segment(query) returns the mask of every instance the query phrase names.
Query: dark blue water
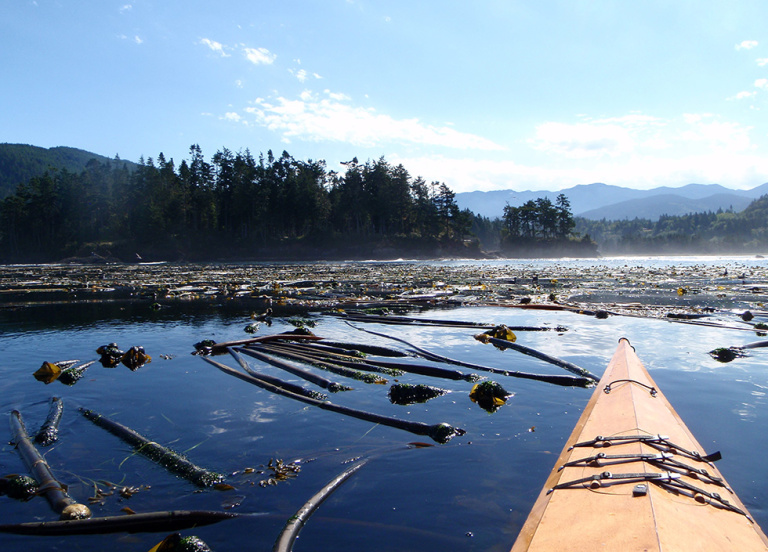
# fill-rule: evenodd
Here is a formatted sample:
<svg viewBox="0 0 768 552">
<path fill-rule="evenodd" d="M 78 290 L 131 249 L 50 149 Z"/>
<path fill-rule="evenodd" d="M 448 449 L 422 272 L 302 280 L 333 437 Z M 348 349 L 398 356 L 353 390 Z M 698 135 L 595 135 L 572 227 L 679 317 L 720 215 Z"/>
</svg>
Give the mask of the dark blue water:
<svg viewBox="0 0 768 552">
<path fill-rule="evenodd" d="M 31 433 L 45 420 L 50 396 L 60 396 L 66 405 L 58 444 L 44 450 L 47 461 L 74 498 L 84 503 L 105 480 L 121 485 L 149 487 L 126 499 L 113 495 L 92 506 L 95 516 L 120 515 L 126 506 L 137 512 L 190 509 L 224 510 L 255 515 L 183 532 L 200 536 L 214 551 L 270 550 L 288 518 L 355 458 L 371 460 L 321 506 L 303 530 L 294 550 L 461 550 L 508 551 L 592 390 L 559 387 L 534 381 L 491 376 L 515 395 L 493 415 L 468 400 L 471 383 L 407 375 L 395 379 L 407 383 L 427 383 L 452 391 L 423 405 L 393 406 L 387 398 L 388 385 L 368 385 L 325 373 L 326 377 L 352 385 L 354 391 L 330 396 L 338 404 L 425 423 L 447 422 L 468 432 L 446 444 L 414 449 L 407 444 L 430 439 L 328 412 L 278 396 L 221 373 L 191 353 L 195 342 L 208 338 L 220 341 L 249 337 L 243 330 L 251 314 L 212 306 L 175 305 L 154 313 L 145 304 L 48 305 L 0 311 L 0 412 L 6 419 L 13 408 L 21 411 Z M 620 336 L 628 337 L 656 381 L 707 451 L 722 450 L 721 470 L 758 522 L 768 528 L 768 481 L 765 476 L 768 370 L 768 349 L 728 364 L 716 363 L 706 353 L 715 347 L 744 344 L 757 339 L 752 333 L 616 316 L 603 320 L 566 312 L 524 311 L 512 308 L 463 307 L 414 313 L 418 316 L 499 324 L 565 326 L 567 332 L 518 333 L 518 342 L 570 361 L 600 375 L 610 359 Z M 365 325 L 369 329 L 400 337 L 443 355 L 493 367 L 548 374 L 566 374 L 561 369 L 512 351 L 503 352 L 473 339 L 474 330 Z M 162 469 L 78 414 L 77 407 L 92 408 L 185 455 L 198 464 L 226 474 L 235 491 L 202 490 Z M 114 341 L 123 349 L 141 344 L 154 360 L 134 373 L 122 366 L 110 370 L 94 364 L 74 387 L 37 382 L 31 374 L 45 361 L 96 359 L 95 348 Z M 152 534 L 63 537 L 1 536 L 2 550 L 78 550 L 147 551 L 166 535 Z M 23 503 L 0 495 L 0 518 L 3 524 L 57 519 L 42 497 Z M 333 340 L 402 346 L 351 328 L 334 317 L 317 315 L 316 334 Z M 261 475 L 242 472 L 268 463 L 271 458 L 302 462 L 297 478 L 265 488 L 258 485 Z M 0 426 L 0 473 L 27 473 L 4 421 Z M 251 361 L 259 370 L 310 387 L 297 378 Z M 279 319 L 261 335 L 293 328 Z M 217 359 L 235 368 L 236 363 L 227 355 Z"/>
</svg>

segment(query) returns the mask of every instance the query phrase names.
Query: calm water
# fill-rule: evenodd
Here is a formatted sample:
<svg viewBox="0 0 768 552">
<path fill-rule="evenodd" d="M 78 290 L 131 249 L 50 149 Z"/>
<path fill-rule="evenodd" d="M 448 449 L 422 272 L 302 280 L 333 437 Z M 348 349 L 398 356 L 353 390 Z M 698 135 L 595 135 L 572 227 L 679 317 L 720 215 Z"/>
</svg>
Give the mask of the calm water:
<svg viewBox="0 0 768 552">
<path fill-rule="evenodd" d="M 191 353 L 195 342 L 208 338 L 220 341 L 244 338 L 249 313 L 211 306 L 177 305 L 153 313 L 145 304 L 50 305 L 0 311 L 0 412 L 6 417 L 13 408 L 21 411 L 31 434 L 45 420 L 50 396 L 60 396 L 66 405 L 58 444 L 43 450 L 48 462 L 74 498 L 85 503 L 99 480 L 133 486 L 152 486 L 127 499 L 109 495 L 103 505 L 93 505 L 94 515 L 118 515 L 125 506 L 137 512 L 189 509 L 231 510 L 255 515 L 183 532 L 200 536 L 214 551 L 270 550 L 287 519 L 352 460 L 361 457 L 372 459 L 320 507 L 303 530 L 294 550 L 460 550 L 508 551 L 592 391 L 500 376 L 491 377 L 516 394 L 493 415 L 468 400 L 472 384 L 405 374 L 398 382 L 434 384 L 452 392 L 422 405 L 398 406 L 389 403 L 386 386 L 347 381 L 355 390 L 330 396 L 338 404 L 427 423 L 447 422 L 468 432 L 447 444 L 409 449 L 408 443 L 430 439 L 320 410 L 270 393 L 219 372 Z M 464 307 L 412 313 L 417 316 L 498 324 L 565 326 L 568 332 L 518 333 L 518 342 L 578 364 L 600 376 L 622 335 L 629 338 L 658 384 L 708 452 L 723 451 L 719 467 L 759 523 L 768 528 L 768 480 L 765 476 L 768 370 L 768 350 L 757 350 L 749 357 L 721 365 L 706 354 L 715 347 L 744 344 L 758 339 L 752 333 L 625 317 L 602 320 L 565 312 L 536 312 L 494 307 Z M 502 352 L 472 339 L 474 330 L 366 325 L 367 329 L 386 333 L 447 356 L 493 367 L 548 374 L 565 374 L 562 370 L 512 351 Z M 234 491 L 202 490 L 166 472 L 78 414 L 78 406 L 91 408 L 187 455 L 195 463 L 227 474 Z M 96 359 L 95 348 L 114 341 L 123 349 L 143 345 L 154 361 L 133 373 L 123 366 L 108 370 L 95 363 L 75 386 L 40 383 L 31 376 L 44 360 Z M 154 534 L 65 537 L 0 536 L 3 550 L 80 550 L 147 551 L 166 535 Z M 6 523 L 56 519 L 43 498 L 22 502 L 0 496 L 0 518 Z M 297 479 L 266 488 L 257 485 L 262 476 L 242 472 L 266 464 L 272 458 L 303 463 Z M 335 318 L 317 315 L 316 334 L 334 340 L 399 345 L 352 329 Z M 0 433 L 0 473 L 26 473 L 4 421 Z M 299 384 L 299 379 L 252 361 L 252 367 Z M 261 335 L 293 328 L 278 318 L 271 328 L 262 327 Z M 235 368 L 229 355 L 217 359 Z"/>
</svg>

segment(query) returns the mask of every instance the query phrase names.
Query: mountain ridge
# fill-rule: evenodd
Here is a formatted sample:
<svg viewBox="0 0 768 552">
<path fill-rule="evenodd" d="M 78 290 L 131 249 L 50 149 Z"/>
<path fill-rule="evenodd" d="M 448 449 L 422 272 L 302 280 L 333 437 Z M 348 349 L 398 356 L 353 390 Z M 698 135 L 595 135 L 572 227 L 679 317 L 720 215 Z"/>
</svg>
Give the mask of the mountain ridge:
<svg viewBox="0 0 768 552">
<path fill-rule="evenodd" d="M 679 215 L 701 212 L 733 209 L 741 210 L 753 200 L 768 194 L 768 182 L 747 190 L 730 189 L 718 184 L 690 184 L 677 188 L 666 186 L 645 190 L 641 190 L 600 183 L 578 185 L 558 191 L 509 190 L 462 192 L 456 194 L 456 201 L 461 209 L 468 209 L 476 214 L 493 219 L 503 217 L 504 205 L 519 206 L 530 200 L 545 197 L 554 202 L 557 196 L 562 193 L 568 197 L 574 215 L 592 219 L 605 219 L 618 220 L 638 217 L 656 220 L 663 215 Z M 674 209 L 670 207 L 669 201 L 674 199 Z"/>
</svg>

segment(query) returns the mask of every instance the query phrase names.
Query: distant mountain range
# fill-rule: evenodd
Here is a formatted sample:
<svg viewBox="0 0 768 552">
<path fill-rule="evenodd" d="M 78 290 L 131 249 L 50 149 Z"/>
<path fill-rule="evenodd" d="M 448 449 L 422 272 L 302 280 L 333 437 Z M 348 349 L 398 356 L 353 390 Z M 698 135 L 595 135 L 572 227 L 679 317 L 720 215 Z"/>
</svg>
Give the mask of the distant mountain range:
<svg viewBox="0 0 768 552">
<path fill-rule="evenodd" d="M 554 202 L 557 196 L 562 193 L 568 197 L 574 215 L 595 220 L 605 219 L 614 220 L 641 218 L 656 220 L 663 215 L 683 215 L 692 213 L 732 209 L 737 212 L 742 210 L 754 200 L 768 193 L 768 182 L 749 190 L 735 190 L 726 188 L 718 184 L 690 184 L 679 188 L 659 187 L 648 190 L 640 190 L 598 183 L 579 185 L 558 191 L 525 191 L 505 190 L 485 192 L 479 191 L 456 193 L 456 201 L 461 209 L 468 209 L 475 213 L 492 219 L 503 216 L 504 205 L 519 206 L 530 200 L 546 197 Z"/>
</svg>

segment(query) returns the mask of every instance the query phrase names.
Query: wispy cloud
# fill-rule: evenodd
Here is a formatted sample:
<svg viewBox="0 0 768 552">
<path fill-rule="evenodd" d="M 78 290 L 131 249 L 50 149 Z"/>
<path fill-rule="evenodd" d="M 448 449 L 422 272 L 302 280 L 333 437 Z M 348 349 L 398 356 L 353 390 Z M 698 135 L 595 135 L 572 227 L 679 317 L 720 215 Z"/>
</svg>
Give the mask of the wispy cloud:
<svg viewBox="0 0 768 552">
<path fill-rule="evenodd" d="M 267 64 L 272 64 L 275 60 L 277 56 L 265 48 L 255 48 L 243 47 L 243 51 L 248 61 L 256 65 Z"/>
<path fill-rule="evenodd" d="M 757 92 L 753 91 L 741 91 L 733 96 L 726 99 L 731 100 L 741 100 L 750 98 L 754 98 L 756 96 Z"/>
<path fill-rule="evenodd" d="M 219 42 L 206 38 L 202 38 L 199 43 L 208 47 L 209 49 L 223 57 L 229 57 L 230 55 L 225 50 L 224 45 Z"/>
<path fill-rule="evenodd" d="M 253 106 L 245 108 L 257 124 L 280 134 L 285 142 L 294 139 L 321 142 L 343 142 L 358 146 L 371 147 L 393 142 L 428 145 L 459 149 L 492 150 L 502 150 L 501 146 L 483 137 L 458 131 L 448 127 L 428 125 L 416 119 L 396 119 L 388 115 L 377 113 L 375 109 L 353 105 L 348 96 L 326 90 L 320 95 L 305 90 L 297 99 L 278 97 L 271 101 L 261 98 L 256 99 Z"/>
<path fill-rule="evenodd" d="M 758 46 L 758 41 L 752 40 L 745 40 L 740 43 L 735 45 L 736 50 L 749 50 L 754 48 Z"/>
<path fill-rule="evenodd" d="M 768 58 L 757 58 L 756 61 L 757 65 L 762 67 L 763 66 L 768 65 Z"/>
<path fill-rule="evenodd" d="M 536 130 L 536 136 L 530 141 L 535 149 L 558 155 L 576 159 L 581 158 L 591 158 L 607 156 L 614 156 L 631 151 L 634 147 L 635 142 L 629 130 L 624 126 L 612 123 L 587 123 L 571 124 L 555 122 L 547 122 L 538 126 Z"/>
<path fill-rule="evenodd" d="M 121 14 L 129 11 L 132 9 L 132 5 L 130 4 L 124 4 L 126 5 L 122 5 L 118 10 Z"/>
</svg>

